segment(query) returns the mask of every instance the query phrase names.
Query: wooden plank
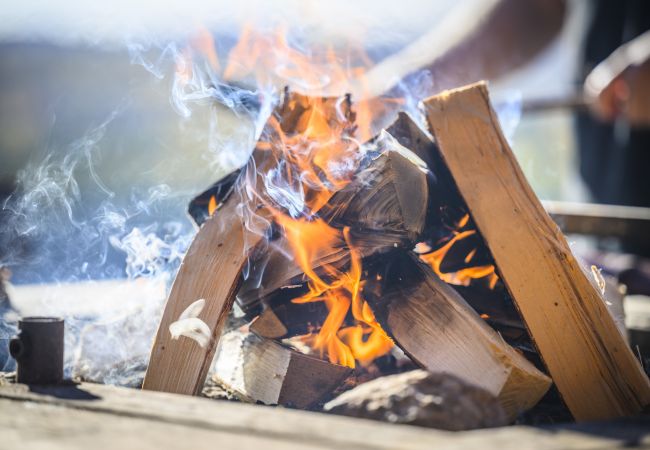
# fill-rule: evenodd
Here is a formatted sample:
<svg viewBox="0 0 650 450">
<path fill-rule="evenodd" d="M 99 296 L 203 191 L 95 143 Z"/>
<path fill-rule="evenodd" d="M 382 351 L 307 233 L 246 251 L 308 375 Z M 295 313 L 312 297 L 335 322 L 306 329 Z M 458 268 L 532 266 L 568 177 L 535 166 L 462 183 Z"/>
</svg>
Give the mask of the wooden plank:
<svg viewBox="0 0 650 450">
<path fill-rule="evenodd" d="M 224 386 L 237 393 L 242 400 L 263 403 L 269 405 L 281 405 L 304 409 L 309 408 L 331 393 L 352 373 L 351 369 L 300 353 L 271 340 L 261 338 L 251 333 L 233 331 L 223 336 L 215 363 L 215 375 Z"/>
<path fill-rule="evenodd" d="M 433 448 L 454 450 L 468 448 L 518 450 L 525 443 L 530 450 L 556 448 L 568 449 L 640 448 L 650 440 L 650 427 L 646 418 L 617 422 L 573 425 L 567 424 L 543 428 L 519 426 L 463 432 L 447 432 L 411 426 L 389 424 L 360 419 L 282 408 L 274 408 L 86 383 L 75 385 L 32 387 L 24 385 L 0 386 L 0 432 L 3 448 L 70 450 L 129 448 L 152 450 L 171 447 L 205 449 L 213 448 L 274 449 L 296 448 L 429 449 Z"/>
<path fill-rule="evenodd" d="M 424 101 L 429 125 L 442 155 L 470 211 L 472 217 L 489 246 L 501 276 L 516 304 L 554 381 L 575 418 L 579 420 L 594 420 L 636 414 L 650 403 L 650 384 L 638 361 L 629 349 L 611 317 L 601 296 L 591 284 L 575 259 L 564 237 L 545 211 L 528 183 L 500 129 L 496 115 L 491 107 L 485 82 L 446 92 Z"/>
<path fill-rule="evenodd" d="M 0 386 L 0 431 L 3 444 L 10 448 L 17 448 L 25 445 L 46 442 L 53 448 L 111 448 L 118 448 L 122 432 L 131 440 L 141 439 L 139 444 L 127 448 L 154 448 L 185 447 L 196 442 L 200 449 L 207 443 L 212 448 L 285 448 L 295 443 L 303 448 L 314 446 L 320 448 L 415 449 L 429 449 L 431 444 L 454 436 L 447 433 L 415 427 L 392 425 L 285 408 L 275 408 L 149 391 L 144 391 L 90 383 L 38 387 L 15 384 Z M 135 423 L 138 427 L 116 428 L 114 422 L 121 419 Z M 95 438 L 103 427 L 112 432 L 100 435 L 107 443 Z M 73 411 L 85 412 L 85 416 L 100 416 L 92 421 Z M 148 426 L 158 431 L 159 435 L 147 432 Z M 246 436 L 256 436 L 257 440 L 247 440 Z M 184 435 L 175 431 L 177 427 L 181 427 Z M 11 430 L 20 430 L 17 437 Z M 167 434 L 163 428 L 168 427 L 171 431 Z M 41 410 L 43 414 L 29 414 Z M 191 439 L 195 433 L 198 440 Z M 66 434 L 72 435 L 69 441 Z"/>
<path fill-rule="evenodd" d="M 191 395 L 197 395 L 203 387 L 226 317 L 231 307 L 241 281 L 240 274 L 247 259 L 248 250 L 262 239 L 261 234 L 250 231 L 237 211 L 241 199 L 239 195 L 232 195 L 220 209 L 201 226 L 185 257 L 173 284 L 157 333 L 142 389 L 170 392 Z M 209 331 L 208 341 L 204 344 L 188 337 L 173 338 L 169 327 L 181 318 L 181 314 L 192 304 L 201 299 L 205 299 L 205 305 L 197 318 L 203 321 Z"/>
<path fill-rule="evenodd" d="M 434 372 L 447 372 L 486 390 L 498 398 L 510 420 L 535 405 L 550 387 L 551 380 L 509 345 L 491 328 L 478 315 L 453 288 L 439 279 L 427 265 L 421 262 L 413 255 L 401 257 L 394 255 L 390 270 L 379 277 L 369 277 L 364 288 L 364 296 L 371 304 L 378 320 L 400 348 L 420 366 Z"/>
</svg>

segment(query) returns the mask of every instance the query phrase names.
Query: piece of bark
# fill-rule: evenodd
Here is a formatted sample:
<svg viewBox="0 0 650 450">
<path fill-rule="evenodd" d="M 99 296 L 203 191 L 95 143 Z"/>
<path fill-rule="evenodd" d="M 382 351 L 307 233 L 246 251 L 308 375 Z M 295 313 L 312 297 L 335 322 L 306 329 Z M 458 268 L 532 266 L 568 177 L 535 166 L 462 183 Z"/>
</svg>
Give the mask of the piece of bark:
<svg viewBox="0 0 650 450">
<path fill-rule="evenodd" d="M 491 107 L 486 84 L 480 83 L 431 97 L 424 102 L 430 128 L 442 155 L 473 218 L 491 251 L 500 275 L 518 308 L 553 379 L 576 420 L 601 420 L 636 414 L 650 403 L 650 383 L 637 359 L 627 346 L 606 307 L 602 297 L 590 283 L 574 257 L 564 237 L 545 211 L 528 183 L 499 127 L 497 116 Z"/>
<path fill-rule="evenodd" d="M 304 409 L 313 405 L 335 390 L 353 372 L 349 368 L 333 364 L 311 356 L 305 355 L 271 340 L 261 338 L 251 333 L 233 331 L 223 336 L 215 363 L 215 376 L 224 386 L 233 391 L 244 401 L 259 402 L 269 405 L 281 405 Z"/>
<path fill-rule="evenodd" d="M 439 279 L 429 266 L 419 261 L 415 255 L 404 255 L 395 253 L 391 259 L 391 263 L 384 266 L 380 276 L 369 276 L 364 287 L 364 297 L 371 305 L 378 321 L 399 347 L 421 367 L 433 372 L 446 372 L 457 376 L 488 391 L 498 398 L 509 419 L 513 420 L 517 415 L 535 405 L 550 387 L 551 380 L 503 340 L 462 298 L 453 288 Z"/>
<path fill-rule="evenodd" d="M 473 385 L 454 375 L 447 373 L 431 373 L 421 369 L 399 374 L 381 377 L 362 384 L 340 395 L 324 405 L 324 410 L 331 413 L 354 417 L 370 419 L 393 423 L 415 425 L 452 431 L 459 431 L 508 425 L 507 417 L 495 396 L 485 390 Z"/>
<path fill-rule="evenodd" d="M 388 137 L 383 143 L 379 144 L 380 153 L 369 157 L 348 185 L 334 194 L 326 205 L 318 211 L 318 216 L 336 228 L 350 227 L 350 241 L 363 257 L 386 251 L 395 247 L 412 247 L 425 227 L 428 196 L 427 170 L 420 159 Z M 305 282 L 303 271 L 294 260 L 292 252 L 286 239 L 281 238 L 270 244 L 263 243 L 256 253 L 263 256 L 253 263 L 251 273 L 238 294 L 238 302 L 245 310 L 251 308 L 260 301 L 281 288 Z M 340 270 L 349 263 L 349 250 L 342 246 L 337 248 L 323 248 L 313 261 L 312 267 L 316 269 L 327 264 Z"/>
</svg>

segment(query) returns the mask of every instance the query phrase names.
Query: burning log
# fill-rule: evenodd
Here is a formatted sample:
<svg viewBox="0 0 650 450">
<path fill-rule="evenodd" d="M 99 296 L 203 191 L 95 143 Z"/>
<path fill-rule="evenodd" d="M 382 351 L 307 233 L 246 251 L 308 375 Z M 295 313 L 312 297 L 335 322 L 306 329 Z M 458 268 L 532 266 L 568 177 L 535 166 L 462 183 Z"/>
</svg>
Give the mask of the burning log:
<svg viewBox="0 0 650 450">
<path fill-rule="evenodd" d="M 259 402 L 269 405 L 281 405 L 304 409 L 313 405 L 335 390 L 353 372 L 349 368 L 333 364 L 286 347 L 276 342 L 260 338 L 254 335 L 233 331 L 223 336 L 215 363 L 216 376 L 223 385 L 232 390 L 244 401 Z"/>
<path fill-rule="evenodd" d="M 173 284 L 152 350 L 149 364 L 143 383 L 143 389 L 155 390 L 192 395 L 198 395 L 204 384 L 226 316 L 230 310 L 241 281 L 240 274 L 247 259 L 247 246 L 255 244 L 263 237 L 247 228 L 237 211 L 240 195 L 232 195 L 218 212 L 204 223 L 190 246 Z M 172 333 L 172 324 L 188 327 L 180 335 Z"/>
<path fill-rule="evenodd" d="M 254 321 L 248 329 L 259 336 L 271 339 L 279 339 L 307 334 L 314 330 L 320 323 L 327 313 L 327 308 L 322 302 L 308 303 L 293 303 L 289 301 L 281 304 L 267 307 Z"/>
<path fill-rule="evenodd" d="M 429 195 L 426 166 L 410 151 L 402 147 L 389 136 L 378 143 L 380 153 L 369 156 L 348 185 L 334 194 L 318 212 L 318 216 L 331 225 L 338 228 L 350 227 L 350 240 L 363 257 L 383 252 L 398 246 L 407 248 L 413 245 L 424 229 Z M 287 286 L 304 283 L 303 269 L 296 263 L 287 240 L 282 237 L 268 247 L 262 244 L 267 252 L 263 252 L 258 249 L 256 253 L 264 253 L 264 259 L 253 268 L 253 273 L 238 294 L 238 300 L 248 306 Z M 324 265 L 341 268 L 349 264 L 349 249 L 342 247 L 328 248 L 324 246 L 311 263 L 315 270 Z M 260 278 L 256 274 L 256 270 L 264 271 Z"/>
<path fill-rule="evenodd" d="M 574 257 L 564 237 L 545 211 L 524 176 L 500 129 L 496 115 L 490 105 L 486 85 L 481 83 L 432 97 L 425 102 L 429 125 L 444 160 L 495 260 L 499 273 L 518 308 L 552 377 L 569 409 L 577 420 L 602 420 L 639 413 L 650 402 L 650 382 L 617 328 L 600 294 L 590 283 Z"/>
<path fill-rule="evenodd" d="M 385 272 L 369 277 L 364 288 L 364 296 L 372 306 L 378 321 L 399 347 L 420 366 L 430 371 L 450 373 L 495 395 L 511 420 L 520 413 L 535 405 L 550 387 L 551 380 L 510 346 L 491 328 L 480 317 L 460 296 L 453 288 L 439 279 L 430 268 L 412 255 L 394 255 L 392 263 L 385 268 Z"/>
<path fill-rule="evenodd" d="M 273 114 L 249 164 L 241 173 L 222 188 L 228 194 L 211 218 L 204 222 L 188 251 L 175 280 L 157 334 L 142 388 L 197 395 L 202 387 L 228 312 L 241 282 L 240 275 L 252 250 L 260 243 L 272 220 L 285 218 L 285 226 L 296 224 L 276 211 L 267 175 L 272 171 L 287 170 L 285 163 L 294 165 L 296 170 L 319 159 L 317 154 L 308 162 L 298 153 L 288 153 L 284 145 L 294 132 L 298 134 L 295 145 L 305 145 L 303 133 L 307 132 L 313 120 L 323 124 L 333 121 L 330 131 L 336 129 L 342 133 L 351 126 L 353 115 L 348 101 L 341 102 L 336 99 L 309 100 L 299 95 L 287 94 L 283 103 Z M 368 165 L 357 173 L 356 179 L 341 189 L 329 192 L 316 172 L 310 172 L 310 184 L 321 184 L 322 190 L 308 200 L 318 212 L 329 200 L 321 215 L 321 224 L 331 221 L 337 224 L 356 227 L 349 233 L 350 239 L 362 251 L 393 246 L 402 241 L 415 239 L 423 227 L 428 194 L 425 169 L 396 143 L 388 142 L 393 146 L 367 161 Z M 264 286 L 274 290 L 303 271 L 294 264 L 279 263 L 269 266 L 280 270 L 276 276 L 272 270 L 265 271 L 271 279 Z M 335 245 L 316 259 L 331 265 L 343 259 L 350 251 Z M 250 213 L 257 224 L 246 223 L 241 210 Z M 252 198 L 245 198 L 244 187 L 256 190 Z M 273 138 L 278 133 L 283 145 L 276 149 Z M 338 148 L 345 153 L 351 150 Z"/>
</svg>

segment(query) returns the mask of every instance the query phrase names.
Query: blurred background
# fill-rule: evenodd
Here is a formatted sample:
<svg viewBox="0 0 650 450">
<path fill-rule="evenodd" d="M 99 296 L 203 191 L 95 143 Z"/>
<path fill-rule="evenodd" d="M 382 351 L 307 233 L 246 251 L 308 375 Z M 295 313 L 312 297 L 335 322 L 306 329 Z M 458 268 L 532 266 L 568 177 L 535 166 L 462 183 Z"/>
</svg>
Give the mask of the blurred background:
<svg viewBox="0 0 650 450">
<path fill-rule="evenodd" d="M 244 159 L 255 143 L 255 118 L 233 107 L 215 105 L 201 86 L 178 93 L 178 66 L 186 46 L 199 31 L 212 37 L 220 57 L 234 47 L 244 28 L 263 31 L 286 27 L 297 50 L 309 56 L 311 47 L 331 46 L 344 61 L 347 48 L 363 48 L 373 67 L 415 48 L 415 60 L 479 28 L 474 40 L 454 54 L 447 65 L 424 67 L 420 77 L 405 78 L 416 93 L 425 91 L 417 80 L 433 80 L 429 93 L 485 77 L 481 70 L 510 58 L 517 61 L 490 79 L 491 94 L 505 133 L 536 194 L 543 200 L 617 203 L 648 207 L 648 195 L 632 200 L 607 194 L 631 180 L 647 183 L 648 176 L 628 176 L 629 171 L 595 154 L 596 149 L 635 135 L 624 122 L 609 116 L 594 133 L 582 129 L 582 142 L 577 133 L 575 107 L 529 109 L 535 102 L 565 103 L 582 98 L 585 75 L 619 46 L 650 28 L 644 1 L 553 0 L 500 1 L 402 0 L 314 1 L 296 0 L 223 2 L 128 0 L 92 2 L 58 0 L 13 2 L 0 10 L 0 274 L 21 289 L 19 311 L 66 315 L 69 334 L 67 357 L 80 358 L 84 329 L 100 321 L 99 348 L 86 351 L 85 366 L 102 371 L 108 361 L 130 364 L 139 371 L 145 366 L 167 286 L 196 230 L 186 213 L 188 202 Z M 147 277 L 158 283 L 120 291 L 113 283 L 75 294 L 75 300 L 51 287 L 39 290 L 25 285 Z M 617 277 L 630 267 L 642 274 L 638 292 L 649 292 L 648 260 L 610 258 L 608 273 Z M 606 260 L 592 253 L 602 242 L 571 236 L 570 243 L 601 266 Z M 615 258 L 627 253 L 648 254 L 647 248 L 615 245 Z M 592 162 L 591 185 L 588 190 L 579 170 L 579 162 Z M 7 315 L 0 322 L 0 340 L 7 339 L 14 330 Z M 486 50 L 485 62 L 473 64 L 474 50 Z M 631 158 L 626 164 L 642 173 L 644 165 Z M 3 298 L 0 279 L 0 315 L 9 308 Z M 129 384 L 120 365 L 121 378 L 100 380 Z M 595 112 L 582 111 L 583 120 L 595 120 Z M 495 6 L 494 21 L 481 14 Z M 7 359 L 0 344 L 0 370 Z M 127 325 L 132 330 L 128 341 L 121 332 Z M 501 38 L 501 48 L 491 42 L 491 35 Z M 642 55 L 650 46 L 640 45 Z"/>
<path fill-rule="evenodd" d="M 270 7 L 266 2 L 248 1 L 229 6 L 194 0 L 182 3 L 139 1 L 103 5 L 78 1 L 26 2 L 4 5 L 0 17 L 0 200 L 32 193 L 31 205 L 21 205 L 30 218 L 17 225 L 4 209 L 2 223 L 18 228 L 0 246 L 0 261 L 12 266 L 14 282 L 124 276 L 125 254 L 100 236 L 103 232 L 123 238 L 135 226 L 144 227 L 169 241 L 192 228 L 184 213 L 189 199 L 218 178 L 210 162 L 216 147 L 211 143 L 207 112 L 196 106 L 191 117 L 181 117 L 170 102 L 174 62 L 165 56 L 165 48 L 174 42 L 181 43 L 202 24 L 228 45 L 235 41 L 244 23 L 287 23 L 318 42 L 361 42 L 372 56 L 391 55 L 442 22 L 457 2 L 377 1 L 316 3 L 285 0 Z M 519 116 L 521 99 L 568 95 L 576 89 L 577 64 L 589 11 L 588 1 L 571 2 L 568 18 L 560 36 L 529 65 L 493 85 L 495 99 L 508 101 L 504 126 L 511 137 L 516 153 L 537 194 L 544 199 L 584 199 L 574 162 L 575 154 L 570 111 Z M 33 250 L 26 253 L 17 252 L 18 239 Z M 50 190 L 55 182 L 61 189 Z"/>
</svg>

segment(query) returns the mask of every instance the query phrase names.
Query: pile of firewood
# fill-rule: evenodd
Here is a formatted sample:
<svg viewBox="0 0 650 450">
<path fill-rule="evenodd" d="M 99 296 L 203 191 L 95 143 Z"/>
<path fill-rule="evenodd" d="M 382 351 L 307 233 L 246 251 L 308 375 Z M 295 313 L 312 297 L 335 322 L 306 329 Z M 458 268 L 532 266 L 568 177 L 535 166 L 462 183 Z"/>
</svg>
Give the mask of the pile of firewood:
<svg viewBox="0 0 650 450">
<path fill-rule="evenodd" d="M 424 102 L 429 133 L 421 130 L 405 113 L 375 139 L 375 151 L 361 159 L 352 180 L 320 206 L 316 215 L 330 225 L 349 231 L 349 241 L 363 260 L 363 294 L 380 326 L 414 367 L 447 374 L 472 387 L 460 391 L 473 393 L 475 388 L 496 398 L 508 422 L 536 404 L 554 383 L 568 409 L 577 420 L 602 419 L 638 413 L 650 400 L 650 383 L 617 328 L 599 291 L 573 256 L 566 241 L 529 186 L 501 132 L 484 83 L 434 96 Z M 190 213 L 201 227 L 176 277 L 154 344 L 143 388 L 196 395 L 201 389 L 216 352 L 217 376 L 244 400 L 308 408 L 349 388 L 356 369 L 331 363 L 318 354 L 306 354 L 286 341 L 317 331 L 328 311 L 323 302 L 297 303 L 291 301 L 305 293 L 308 277 L 295 259 L 262 191 L 250 197 L 242 187 L 278 163 L 269 159 L 269 152 L 255 150 L 248 166 L 225 178 L 192 202 Z M 350 249 L 343 245 L 317 254 L 310 269 L 317 273 L 331 267 L 343 269 L 353 264 Z M 301 116 L 300 96 L 288 95 L 272 117 L 289 134 Z M 454 286 L 440 279 L 477 266 L 492 267 L 492 276 Z M 251 327 L 221 335 L 235 299 Z M 331 102 L 352 125 L 355 117 L 349 102 Z M 426 381 L 419 376 L 408 378 L 419 385 L 458 385 L 456 381 Z M 432 263 L 432 256 L 447 243 L 445 259 Z M 463 232 L 471 238 L 450 242 L 450 237 Z M 189 324 L 185 331 L 178 332 L 180 322 Z"/>
</svg>

